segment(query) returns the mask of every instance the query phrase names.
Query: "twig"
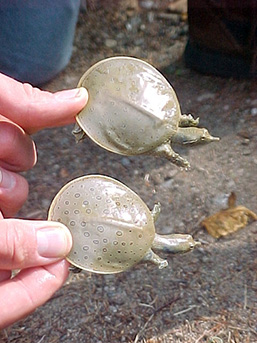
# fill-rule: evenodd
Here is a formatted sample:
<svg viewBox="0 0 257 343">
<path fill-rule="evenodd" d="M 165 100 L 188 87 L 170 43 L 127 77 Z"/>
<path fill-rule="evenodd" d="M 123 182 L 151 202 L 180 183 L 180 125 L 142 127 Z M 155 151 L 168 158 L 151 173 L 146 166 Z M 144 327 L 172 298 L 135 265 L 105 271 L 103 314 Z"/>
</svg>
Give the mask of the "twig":
<svg viewBox="0 0 257 343">
<path fill-rule="evenodd" d="M 244 287 L 244 304 L 243 309 L 246 310 L 247 306 L 247 284 L 245 284 Z"/>
<path fill-rule="evenodd" d="M 45 335 L 43 335 L 39 341 L 36 343 L 42 343 L 45 337 Z"/>
<path fill-rule="evenodd" d="M 198 338 L 194 343 L 199 343 L 201 339 L 205 337 L 207 335 L 207 331 L 204 331 L 202 335 L 199 337 Z"/>
<path fill-rule="evenodd" d="M 155 314 L 154 312 L 148 319 L 145 323 L 143 327 L 138 333 L 135 338 L 134 343 L 137 343 L 140 337 L 146 328 L 149 323 L 153 318 Z"/>
<path fill-rule="evenodd" d="M 198 305 L 192 305 L 188 308 L 180 311 L 172 314 L 174 315 L 172 316 L 176 316 L 190 311 L 194 308 L 199 307 Z"/>
<path fill-rule="evenodd" d="M 150 305 L 151 304 L 139 303 L 139 306 L 141 306 L 149 308 L 154 309 L 154 306 Z"/>
<path fill-rule="evenodd" d="M 143 333 L 149 323 L 153 318 L 154 316 L 165 308 L 169 306 L 181 298 L 179 297 L 178 297 L 171 300 L 167 303 L 166 303 L 155 310 L 154 311 L 150 316 L 145 323 L 143 327 L 137 334 L 133 343 L 137 343 L 140 337 Z M 143 303 L 139 304 L 142 306 L 146 306 L 146 304 L 141 304 Z M 148 305 L 147 307 L 149 307 Z"/>
<path fill-rule="evenodd" d="M 199 337 L 198 338 L 194 343 L 199 343 L 203 337 L 204 338 L 205 336 L 209 336 L 210 335 L 212 331 L 214 331 L 221 326 L 223 325 L 219 324 L 215 326 L 214 327 L 207 331 L 205 330 L 201 336 Z"/>
<path fill-rule="evenodd" d="M 223 343 L 223 340 L 219 337 L 215 336 L 211 336 L 213 337 L 208 338 L 208 343 Z"/>
<path fill-rule="evenodd" d="M 247 332 L 251 332 L 257 335 L 256 329 L 255 331 L 253 328 L 243 329 L 245 328 L 236 327 L 228 325 L 227 327 L 234 330 L 242 331 Z"/>
<path fill-rule="evenodd" d="M 154 311 L 154 314 L 156 314 L 165 308 L 171 305 L 178 300 L 180 300 L 180 297 L 179 296 L 171 300 L 167 303 L 161 306 Z"/>
</svg>

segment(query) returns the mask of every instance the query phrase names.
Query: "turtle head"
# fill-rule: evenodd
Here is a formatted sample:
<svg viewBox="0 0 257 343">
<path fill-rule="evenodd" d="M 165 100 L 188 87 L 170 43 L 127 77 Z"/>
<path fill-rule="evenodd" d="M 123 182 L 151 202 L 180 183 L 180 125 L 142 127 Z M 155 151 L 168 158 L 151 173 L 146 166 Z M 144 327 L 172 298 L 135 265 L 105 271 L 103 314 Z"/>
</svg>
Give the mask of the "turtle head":
<svg viewBox="0 0 257 343">
<path fill-rule="evenodd" d="M 201 245 L 201 243 L 199 242 L 194 241 L 194 240 L 191 235 L 185 234 L 178 234 L 160 235 L 156 234 L 154 240 L 152 244 L 152 248 L 155 249 L 163 251 L 169 253 L 177 254 L 178 253 L 184 253 L 188 252 L 192 250 L 197 246 Z"/>
<path fill-rule="evenodd" d="M 214 137 L 209 133 L 207 129 L 203 128 L 191 127 L 182 127 L 178 128 L 177 132 L 172 138 L 172 143 L 176 143 L 184 145 L 185 144 L 200 144 L 209 143 L 214 141 L 218 141 L 221 139 L 218 137 Z"/>
<path fill-rule="evenodd" d="M 196 141 L 193 143 L 209 143 L 215 141 L 219 141 L 220 139 L 219 137 L 215 137 L 210 134 L 207 129 L 203 128 L 199 128 L 197 129 L 201 132 L 198 133 L 199 136 L 197 137 L 196 135 Z"/>
</svg>

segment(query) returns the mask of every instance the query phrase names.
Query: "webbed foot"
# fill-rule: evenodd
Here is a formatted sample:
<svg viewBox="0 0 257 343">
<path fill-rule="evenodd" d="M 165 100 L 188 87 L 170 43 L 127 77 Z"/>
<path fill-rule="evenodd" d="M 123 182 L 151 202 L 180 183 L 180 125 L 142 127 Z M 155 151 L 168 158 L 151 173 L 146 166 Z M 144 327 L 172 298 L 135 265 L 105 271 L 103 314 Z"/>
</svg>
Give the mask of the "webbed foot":
<svg viewBox="0 0 257 343">
<path fill-rule="evenodd" d="M 78 143 L 82 140 L 83 140 L 86 135 L 79 125 L 76 123 L 72 131 L 72 133 L 75 137 L 76 141 L 76 143 Z"/>
<path fill-rule="evenodd" d="M 187 170 L 190 169 L 190 163 L 185 159 L 178 154 L 174 152 L 169 143 L 168 142 L 159 146 L 150 152 L 150 154 L 156 156 L 164 157 L 166 158 L 179 167 L 180 167 Z"/>
<path fill-rule="evenodd" d="M 149 249 L 147 253 L 146 254 L 143 259 L 144 261 L 148 261 L 157 265 L 159 269 L 162 269 L 168 266 L 168 261 L 161 258 L 150 249 Z"/>
<path fill-rule="evenodd" d="M 196 119 L 195 120 L 191 114 L 184 114 L 180 116 L 179 126 L 182 127 L 198 126 L 199 122 L 199 117 Z"/>
<path fill-rule="evenodd" d="M 161 205 L 159 201 L 157 204 L 155 204 L 151 212 L 154 222 L 156 222 L 158 218 L 161 211 Z"/>
<path fill-rule="evenodd" d="M 74 266 L 70 266 L 69 269 L 69 271 L 75 274 L 77 274 L 81 272 L 83 270 L 81 268 Z"/>
</svg>

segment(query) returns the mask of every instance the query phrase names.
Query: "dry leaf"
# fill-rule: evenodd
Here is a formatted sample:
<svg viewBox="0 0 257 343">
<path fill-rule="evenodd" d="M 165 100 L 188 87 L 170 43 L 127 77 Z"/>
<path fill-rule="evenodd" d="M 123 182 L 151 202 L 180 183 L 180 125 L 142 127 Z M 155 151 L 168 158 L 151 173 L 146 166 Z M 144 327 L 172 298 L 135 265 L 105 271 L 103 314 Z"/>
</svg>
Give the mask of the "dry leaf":
<svg viewBox="0 0 257 343">
<path fill-rule="evenodd" d="M 204 219 L 200 224 L 205 227 L 209 234 L 216 238 L 223 236 L 225 236 L 238 230 L 245 227 L 250 219 L 257 221 L 257 216 L 255 213 L 243 206 L 235 206 L 236 200 L 235 192 L 231 194 L 228 200 L 228 208 L 220 211 L 211 216 Z"/>
</svg>

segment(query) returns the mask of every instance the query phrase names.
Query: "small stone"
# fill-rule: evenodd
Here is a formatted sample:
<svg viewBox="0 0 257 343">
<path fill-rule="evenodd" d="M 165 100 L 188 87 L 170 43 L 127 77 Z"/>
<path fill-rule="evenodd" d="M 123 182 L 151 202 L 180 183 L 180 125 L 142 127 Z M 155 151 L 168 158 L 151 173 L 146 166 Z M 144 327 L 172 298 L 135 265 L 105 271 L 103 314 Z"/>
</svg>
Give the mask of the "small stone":
<svg viewBox="0 0 257 343">
<path fill-rule="evenodd" d="M 139 38 L 135 40 L 134 43 L 136 46 L 142 46 L 144 43 L 144 38 Z"/>
<path fill-rule="evenodd" d="M 147 16 L 148 20 L 149 23 L 153 23 L 155 18 L 155 14 L 151 11 L 152 12 L 148 12 Z"/>
<path fill-rule="evenodd" d="M 113 39 L 111 39 L 109 38 L 105 40 L 105 46 L 109 48 L 113 48 L 117 46 L 117 41 Z"/>
<path fill-rule="evenodd" d="M 247 146 L 249 145 L 250 141 L 248 138 L 244 138 L 246 139 L 242 140 L 241 144 Z"/>
<path fill-rule="evenodd" d="M 159 15 L 158 13 L 158 18 L 162 19 L 169 20 L 170 23 L 174 25 L 178 25 L 180 21 L 180 15 L 172 13 L 160 13 Z"/>
<path fill-rule="evenodd" d="M 67 169 L 63 167 L 62 169 L 61 167 L 59 174 L 61 178 L 65 178 L 69 176 L 69 173 Z"/>
<path fill-rule="evenodd" d="M 234 190 L 236 188 L 236 184 L 234 180 L 230 180 L 229 182 L 228 180 L 227 187 L 229 190 Z"/>
<path fill-rule="evenodd" d="M 204 93 L 200 95 L 197 97 L 197 101 L 200 102 L 207 100 L 213 99 L 215 98 L 215 94 L 213 93 L 207 92 L 205 93 Z"/>
<path fill-rule="evenodd" d="M 218 194 L 215 196 L 214 196 L 213 200 L 213 204 L 220 208 L 225 208 L 227 207 L 228 197 L 230 195 L 223 193 L 222 194 Z"/>
<path fill-rule="evenodd" d="M 126 167 L 130 166 L 131 162 L 130 161 L 127 157 L 123 157 L 121 160 L 122 165 L 125 167 Z"/>
<path fill-rule="evenodd" d="M 251 114 L 252 116 L 256 116 L 257 114 L 257 108 L 252 108 L 251 110 Z"/>
<path fill-rule="evenodd" d="M 244 150 L 243 154 L 244 156 L 248 156 L 251 155 L 251 150 L 249 149 L 245 150 Z"/>
<path fill-rule="evenodd" d="M 254 99 L 250 101 L 251 105 L 253 106 L 257 106 L 257 99 Z"/>
<path fill-rule="evenodd" d="M 139 1 L 139 6 L 142 8 L 149 10 L 153 8 L 154 6 L 154 0 L 143 0 Z"/>
<path fill-rule="evenodd" d="M 42 199 L 41 203 L 43 208 L 48 208 L 50 204 L 50 200 L 48 199 Z"/>
</svg>

